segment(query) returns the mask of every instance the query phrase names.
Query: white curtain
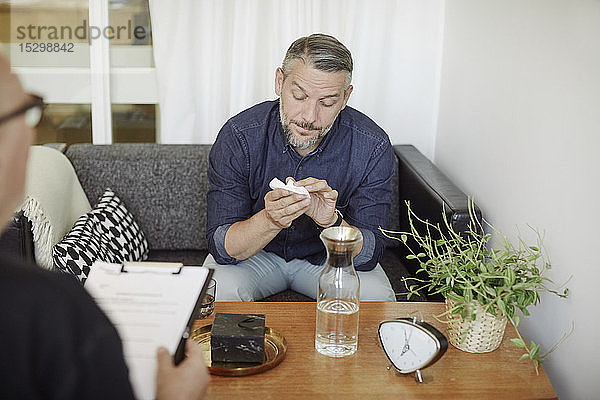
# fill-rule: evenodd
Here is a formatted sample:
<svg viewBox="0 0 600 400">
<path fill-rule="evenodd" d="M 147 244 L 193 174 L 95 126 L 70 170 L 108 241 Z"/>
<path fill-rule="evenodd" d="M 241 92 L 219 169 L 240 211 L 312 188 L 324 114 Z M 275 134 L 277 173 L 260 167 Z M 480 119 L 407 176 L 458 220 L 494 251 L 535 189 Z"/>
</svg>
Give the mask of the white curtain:
<svg viewBox="0 0 600 400">
<path fill-rule="evenodd" d="M 370 116 L 386 130 L 395 143 L 415 143 L 426 153 L 431 154 L 435 132 L 443 9 L 443 0 L 189 0 L 150 0 L 155 61 L 159 83 L 161 119 L 160 139 L 161 143 L 211 143 L 226 120 L 237 113 L 261 101 L 277 98 L 274 92 L 274 74 L 290 44 L 297 38 L 316 32 L 334 35 L 351 50 L 355 65 L 353 82 L 354 88 L 349 104 Z"/>
</svg>

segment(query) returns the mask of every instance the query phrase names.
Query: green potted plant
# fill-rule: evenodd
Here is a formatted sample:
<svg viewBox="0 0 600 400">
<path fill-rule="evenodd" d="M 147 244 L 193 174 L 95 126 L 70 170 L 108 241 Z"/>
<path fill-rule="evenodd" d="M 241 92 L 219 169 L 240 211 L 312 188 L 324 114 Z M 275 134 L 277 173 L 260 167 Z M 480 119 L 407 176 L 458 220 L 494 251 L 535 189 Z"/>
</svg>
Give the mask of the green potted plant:
<svg viewBox="0 0 600 400">
<path fill-rule="evenodd" d="M 551 266 L 544 251 L 542 238 L 538 231 L 532 228 L 536 235 L 536 243 L 528 246 L 520 236 L 516 245 L 486 221 L 478 221 L 474 216 L 472 200 L 469 204 L 470 222 L 468 229 L 462 233 L 455 232 L 442 211 L 442 224 L 433 224 L 416 216 L 407 203 L 410 232 L 397 232 L 381 229 L 388 238 L 399 240 L 406 245 L 410 252 L 407 258 L 417 260 L 420 266 L 416 274 L 427 278 L 404 278 L 407 298 L 425 291 L 429 294 L 441 294 L 446 300 L 447 311 L 436 317 L 447 324 L 449 340 L 456 348 L 471 352 L 493 351 L 501 343 L 507 319 L 517 328 L 520 319 L 517 310 L 525 316 L 529 315 L 529 307 L 538 304 L 541 292 L 549 292 L 561 297 L 567 297 L 568 289 L 560 291 L 548 287 L 552 282 L 545 274 Z M 517 337 L 510 340 L 517 346 L 525 350 L 520 360 L 531 359 L 537 371 L 539 365 L 556 346 L 545 354 L 540 355 L 540 346 L 532 341 L 528 344 L 517 330 Z M 483 225 L 500 238 L 503 245 L 498 249 L 491 248 L 493 234 L 484 232 Z"/>
</svg>

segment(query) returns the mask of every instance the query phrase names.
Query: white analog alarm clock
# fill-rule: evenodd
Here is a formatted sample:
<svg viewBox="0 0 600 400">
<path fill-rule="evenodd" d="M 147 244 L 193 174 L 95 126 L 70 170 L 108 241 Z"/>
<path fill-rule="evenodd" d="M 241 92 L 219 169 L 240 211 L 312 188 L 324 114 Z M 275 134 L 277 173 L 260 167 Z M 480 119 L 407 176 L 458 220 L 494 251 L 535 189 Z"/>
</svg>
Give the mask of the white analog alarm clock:
<svg viewBox="0 0 600 400">
<path fill-rule="evenodd" d="M 416 372 L 416 378 L 420 383 L 422 380 L 420 370 L 436 362 L 445 352 L 448 346 L 448 342 L 445 336 L 437 329 L 424 321 L 419 321 L 415 318 L 399 318 L 399 319 L 384 321 L 379 324 L 379 338 L 386 355 L 395 368 L 400 372 L 405 374 Z"/>
</svg>

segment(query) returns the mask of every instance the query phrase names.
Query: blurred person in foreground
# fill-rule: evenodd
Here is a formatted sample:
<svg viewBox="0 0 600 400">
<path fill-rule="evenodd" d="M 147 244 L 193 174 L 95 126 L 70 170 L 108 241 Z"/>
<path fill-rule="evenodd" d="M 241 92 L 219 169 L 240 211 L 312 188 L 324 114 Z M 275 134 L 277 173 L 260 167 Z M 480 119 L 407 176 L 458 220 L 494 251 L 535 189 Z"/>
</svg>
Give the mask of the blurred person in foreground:
<svg viewBox="0 0 600 400">
<path fill-rule="evenodd" d="M 3 350 L 0 360 L 0 399 L 133 399 L 134 395 L 129 380 L 120 339 L 114 327 L 81 285 L 61 275 L 13 260 L 0 258 L 0 340 Z M 43 111 L 43 99 L 24 92 L 16 76 L 11 73 L 9 64 L 0 53 L 0 231 L 4 227 L 23 197 L 28 152 Z M 202 399 L 208 386 L 209 378 L 200 347 L 188 341 L 186 348 L 188 358 L 175 367 L 171 356 L 164 347 L 157 350 L 158 367 L 156 381 L 158 399 Z"/>
</svg>

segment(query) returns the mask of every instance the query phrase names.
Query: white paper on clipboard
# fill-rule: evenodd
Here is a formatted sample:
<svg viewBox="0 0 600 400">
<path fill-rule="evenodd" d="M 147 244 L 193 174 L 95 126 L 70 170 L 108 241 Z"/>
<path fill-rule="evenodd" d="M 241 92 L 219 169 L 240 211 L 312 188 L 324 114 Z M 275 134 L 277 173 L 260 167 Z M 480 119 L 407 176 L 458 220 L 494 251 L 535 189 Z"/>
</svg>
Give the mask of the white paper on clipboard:
<svg viewBox="0 0 600 400">
<path fill-rule="evenodd" d="M 182 337 L 185 332 L 211 270 L 201 267 L 154 263 L 113 264 L 102 262 L 95 262 L 84 286 L 115 326 L 121 338 L 125 357 L 129 369 L 130 379 L 137 399 L 153 399 L 155 395 L 155 382 L 157 366 L 156 353 L 158 347 L 163 346 L 174 354 Z"/>
</svg>

